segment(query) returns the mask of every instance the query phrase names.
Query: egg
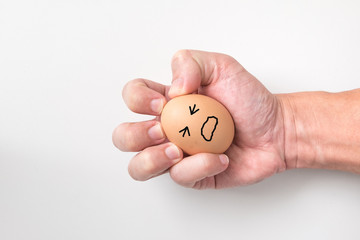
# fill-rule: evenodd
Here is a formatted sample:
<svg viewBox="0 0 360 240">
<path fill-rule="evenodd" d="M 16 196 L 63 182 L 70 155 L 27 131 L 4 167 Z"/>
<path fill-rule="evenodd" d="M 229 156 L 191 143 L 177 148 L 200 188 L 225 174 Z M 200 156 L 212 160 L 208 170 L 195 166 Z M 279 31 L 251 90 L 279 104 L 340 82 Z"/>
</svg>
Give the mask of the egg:
<svg viewBox="0 0 360 240">
<path fill-rule="evenodd" d="M 232 143 L 234 136 L 234 122 L 229 112 L 221 103 L 210 97 L 198 94 L 191 94 L 172 98 L 164 107 L 161 116 L 161 125 L 168 139 L 183 150 L 185 152 L 190 155 L 203 152 L 208 153 L 222 153 L 226 151 Z"/>
</svg>

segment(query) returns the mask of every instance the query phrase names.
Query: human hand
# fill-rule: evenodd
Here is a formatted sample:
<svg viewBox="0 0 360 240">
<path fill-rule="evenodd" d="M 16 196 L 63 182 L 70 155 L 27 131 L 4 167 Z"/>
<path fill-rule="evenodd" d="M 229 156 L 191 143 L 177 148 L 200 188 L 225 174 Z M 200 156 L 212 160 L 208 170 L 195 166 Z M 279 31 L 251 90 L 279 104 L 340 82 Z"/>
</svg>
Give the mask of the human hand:
<svg viewBox="0 0 360 240">
<path fill-rule="evenodd" d="M 134 123 L 122 123 L 113 131 L 113 141 L 115 146 L 124 151 L 141 151 L 133 157 L 129 164 L 129 173 L 135 180 L 146 180 L 164 173 L 169 172 L 173 180 L 181 185 L 198 189 L 211 188 L 221 188 L 252 184 L 286 169 L 284 133 L 284 126 L 280 101 L 272 94 L 253 76 L 248 72 L 233 58 L 223 54 L 189 50 L 181 50 L 174 55 L 172 62 L 173 81 L 171 86 L 165 86 L 158 83 L 143 79 L 138 79 L 128 82 L 123 90 L 123 97 L 126 104 L 133 112 L 152 115 L 156 116 L 154 120 Z M 220 102 L 228 109 L 232 116 L 235 124 L 235 136 L 233 142 L 225 154 L 220 154 L 201 153 L 186 157 L 181 150 L 173 144 L 168 142 L 161 128 L 159 116 L 163 107 L 168 100 L 174 97 L 191 93 L 196 93 L 206 95 L 215 99 Z"/>
</svg>

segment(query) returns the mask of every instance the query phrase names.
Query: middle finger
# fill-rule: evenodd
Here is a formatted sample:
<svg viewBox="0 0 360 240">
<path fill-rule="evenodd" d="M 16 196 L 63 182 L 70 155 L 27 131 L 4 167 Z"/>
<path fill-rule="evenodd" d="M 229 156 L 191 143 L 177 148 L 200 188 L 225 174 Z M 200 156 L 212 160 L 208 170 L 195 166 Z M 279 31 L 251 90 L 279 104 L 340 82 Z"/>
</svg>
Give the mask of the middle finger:
<svg viewBox="0 0 360 240">
<path fill-rule="evenodd" d="M 113 135 L 113 142 L 115 146 L 119 149 L 123 151 L 129 151 L 134 152 L 143 150 L 147 147 L 159 144 L 165 141 L 165 135 L 159 122 L 155 120 L 148 121 L 131 123 L 122 123 L 114 130 Z"/>
</svg>

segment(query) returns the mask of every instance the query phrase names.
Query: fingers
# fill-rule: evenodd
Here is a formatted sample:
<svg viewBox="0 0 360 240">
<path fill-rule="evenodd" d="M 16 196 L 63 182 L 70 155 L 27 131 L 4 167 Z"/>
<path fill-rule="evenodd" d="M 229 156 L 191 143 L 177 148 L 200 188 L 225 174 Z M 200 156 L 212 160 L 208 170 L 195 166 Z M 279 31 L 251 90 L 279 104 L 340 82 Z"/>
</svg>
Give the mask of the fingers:
<svg viewBox="0 0 360 240">
<path fill-rule="evenodd" d="M 172 85 L 169 92 L 169 97 L 172 98 L 176 96 L 181 95 L 192 93 L 196 91 L 200 86 L 205 86 L 209 84 L 218 79 L 220 75 L 226 74 L 226 69 L 230 66 L 235 63 L 239 65 L 239 70 L 244 68 L 233 58 L 227 55 L 216 53 L 207 52 L 194 50 L 179 50 L 174 56 L 172 60 L 172 64 L 173 80 Z"/>
<path fill-rule="evenodd" d="M 165 96 L 165 86 L 161 84 L 149 80 L 141 79 L 136 79 L 127 83 L 123 89 L 122 95 L 125 102 L 129 109 L 137 113 L 155 115 L 160 115 L 162 109 L 166 102 Z"/>
<path fill-rule="evenodd" d="M 186 187 L 194 187 L 196 183 L 204 179 L 218 174 L 224 171 L 228 166 L 229 162 L 229 158 L 223 154 L 219 155 L 217 154 L 201 153 L 199 154 L 193 155 L 185 158 L 170 169 L 170 174 L 173 180 L 179 184 Z M 213 186 L 214 188 L 217 186 Z"/>
<path fill-rule="evenodd" d="M 143 150 L 147 147 L 159 144 L 165 141 L 165 135 L 163 131 L 159 122 L 154 120 L 149 121 L 132 123 L 123 123 L 118 126 L 113 132 L 113 136 L 112 137 L 114 145 L 118 148 L 123 151 L 130 151 L 134 152 Z"/>
<path fill-rule="evenodd" d="M 147 148 L 143 151 L 139 153 L 130 161 L 128 169 L 130 176 L 136 180 L 143 181 L 147 180 L 164 172 L 169 168 L 181 160 L 183 156 L 182 151 L 174 144 L 169 142 L 164 144 Z"/>
</svg>

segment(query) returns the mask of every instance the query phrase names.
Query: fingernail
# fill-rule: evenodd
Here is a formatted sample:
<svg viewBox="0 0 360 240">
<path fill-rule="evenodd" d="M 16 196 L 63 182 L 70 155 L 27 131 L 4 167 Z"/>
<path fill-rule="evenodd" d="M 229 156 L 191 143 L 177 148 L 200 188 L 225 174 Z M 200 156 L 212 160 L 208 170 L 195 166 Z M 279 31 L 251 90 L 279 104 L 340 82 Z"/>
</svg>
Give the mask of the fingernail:
<svg viewBox="0 0 360 240">
<path fill-rule="evenodd" d="M 150 102 L 150 107 L 152 111 L 158 114 L 160 114 L 162 110 L 163 106 L 163 100 L 161 99 L 155 99 Z"/>
<path fill-rule="evenodd" d="M 173 81 L 169 91 L 169 95 L 178 95 L 182 93 L 183 91 L 183 87 L 184 81 L 180 78 L 178 78 Z"/>
<path fill-rule="evenodd" d="M 170 146 L 165 149 L 165 153 L 168 158 L 172 160 L 179 159 L 180 157 L 180 152 L 179 150 L 175 145 L 171 144 Z"/>
<path fill-rule="evenodd" d="M 158 123 L 155 124 L 155 125 L 151 127 L 148 131 L 148 135 L 149 135 L 151 139 L 155 140 L 159 140 L 164 138 L 165 137 L 161 128 L 160 124 Z"/>
<path fill-rule="evenodd" d="M 219 157 L 221 162 L 223 165 L 227 165 L 229 163 L 229 159 L 227 155 L 223 154 L 222 153 Z"/>
</svg>

